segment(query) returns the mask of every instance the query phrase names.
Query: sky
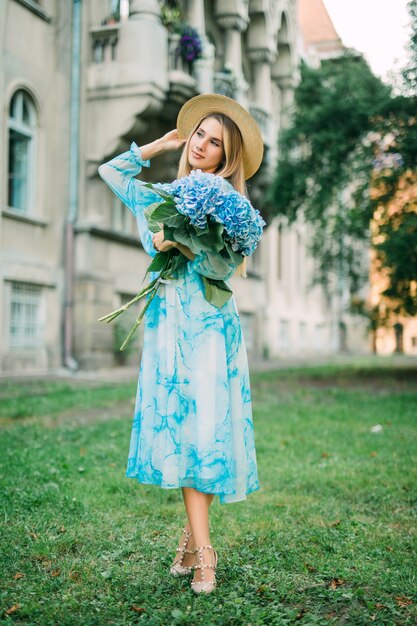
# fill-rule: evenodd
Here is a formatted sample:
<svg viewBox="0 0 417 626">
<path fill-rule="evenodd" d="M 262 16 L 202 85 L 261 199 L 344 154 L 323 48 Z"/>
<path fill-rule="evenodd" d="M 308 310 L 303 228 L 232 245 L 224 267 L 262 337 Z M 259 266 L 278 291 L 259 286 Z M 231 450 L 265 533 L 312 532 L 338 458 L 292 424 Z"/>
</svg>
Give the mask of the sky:
<svg viewBox="0 0 417 626">
<path fill-rule="evenodd" d="M 323 0 L 335 27 L 345 46 L 354 48 L 364 54 L 374 73 L 385 79 L 391 70 L 398 70 L 405 65 L 407 58 L 406 47 L 409 35 L 408 25 L 409 19 L 407 8 L 407 0 Z"/>
</svg>

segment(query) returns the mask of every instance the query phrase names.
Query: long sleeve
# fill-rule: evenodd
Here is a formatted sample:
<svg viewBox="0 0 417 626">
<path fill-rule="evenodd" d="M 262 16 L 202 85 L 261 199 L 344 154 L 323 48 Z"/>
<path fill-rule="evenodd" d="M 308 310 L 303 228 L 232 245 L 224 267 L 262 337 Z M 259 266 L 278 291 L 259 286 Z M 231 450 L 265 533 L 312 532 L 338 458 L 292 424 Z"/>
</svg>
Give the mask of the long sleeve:
<svg viewBox="0 0 417 626">
<path fill-rule="evenodd" d="M 239 264 L 243 261 L 243 256 L 234 253 L 234 258 L 226 260 L 219 252 L 213 252 L 203 251 L 196 255 L 193 261 L 190 261 L 188 265 L 189 271 L 194 271 L 208 278 L 220 280 L 228 280 L 232 275 Z"/>
<path fill-rule="evenodd" d="M 136 218 L 140 239 L 144 249 L 150 256 L 156 256 L 156 251 L 153 246 L 152 239 L 152 234 L 149 229 L 147 223 L 144 213 L 144 209 L 150 204 L 160 200 L 160 196 L 151 190 L 144 186 L 144 182 L 133 178 L 142 171 L 142 167 L 149 167 L 150 163 L 149 160 L 144 161 L 141 155 L 140 148 L 133 142 L 131 145 L 130 150 L 117 156 L 108 162 L 99 166 L 98 173 L 110 188 L 132 212 Z"/>
</svg>

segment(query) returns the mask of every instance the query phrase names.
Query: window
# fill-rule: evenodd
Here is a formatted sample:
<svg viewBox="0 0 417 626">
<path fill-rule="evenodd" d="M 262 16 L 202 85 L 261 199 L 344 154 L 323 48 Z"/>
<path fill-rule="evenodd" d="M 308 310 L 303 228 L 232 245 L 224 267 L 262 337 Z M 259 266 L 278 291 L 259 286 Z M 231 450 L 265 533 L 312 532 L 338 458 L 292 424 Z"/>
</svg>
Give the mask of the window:
<svg viewBox="0 0 417 626">
<path fill-rule="evenodd" d="M 305 349 L 308 347 L 307 342 L 308 342 L 307 333 L 307 326 L 305 322 L 300 322 L 299 325 L 299 345 L 301 349 Z"/>
<path fill-rule="evenodd" d="M 279 327 L 279 348 L 283 350 L 288 350 L 290 347 L 289 324 L 288 320 L 280 320 Z"/>
<path fill-rule="evenodd" d="M 33 206 L 34 188 L 34 147 L 36 135 L 36 114 L 33 102 L 29 95 L 22 90 L 18 90 L 13 96 L 10 105 L 8 128 L 9 132 L 8 199 L 8 207 L 27 213 L 31 212 Z"/>
<path fill-rule="evenodd" d="M 412 348 L 417 348 L 417 336 L 413 336 L 412 338 L 411 336 L 411 344 Z"/>
<path fill-rule="evenodd" d="M 314 346 L 315 350 L 320 352 L 324 350 L 324 333 L 325 327 L 323 323 L 318 323 L 315 325 L 314 334 Z"/>
<path fill-rule="evenodd" d="M 41 287 L 31 284 L 14 282 L 11 289 L 10 312 L 10 348 L 15 349 L 33 350 L 43 346 L 43 328 L 41 312 Z"/>
</svg>

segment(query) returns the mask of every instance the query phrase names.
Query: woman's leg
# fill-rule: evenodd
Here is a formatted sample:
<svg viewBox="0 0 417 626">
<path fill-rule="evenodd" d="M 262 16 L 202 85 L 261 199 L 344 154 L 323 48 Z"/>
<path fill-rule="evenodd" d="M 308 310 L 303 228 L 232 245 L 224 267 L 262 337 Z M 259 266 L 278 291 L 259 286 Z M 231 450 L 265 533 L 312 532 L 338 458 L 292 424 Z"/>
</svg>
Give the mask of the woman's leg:
<svg viewBox="0 0 417 626">
<path fill-rule="evenodd" d="M 209 516 L 209 508 L 215 495 L 201 492 L 193 488 L 183 487 L 182 492 L 188 519 L 188 523 L 185 528 L 192 531 L 192 536 L 189 543 L 189 549 L 193 549 L 198 546 L 205 546 L 210 545 Z M 204 563 L 214 564 L 214 554 L 212 550 L 203 550 L 203 557 Z M 205 580 L 209 581 L 213 579 L 213 571 L 209 568 L 204 568 Z M 197 562 L 194 555 L 185 555 L 190 557 L 189 561 L 183 563 L 184 566 L 193 564 Z M 195 570 L 194 581 L 201 581 L 201 569 Z"/>
</svg>

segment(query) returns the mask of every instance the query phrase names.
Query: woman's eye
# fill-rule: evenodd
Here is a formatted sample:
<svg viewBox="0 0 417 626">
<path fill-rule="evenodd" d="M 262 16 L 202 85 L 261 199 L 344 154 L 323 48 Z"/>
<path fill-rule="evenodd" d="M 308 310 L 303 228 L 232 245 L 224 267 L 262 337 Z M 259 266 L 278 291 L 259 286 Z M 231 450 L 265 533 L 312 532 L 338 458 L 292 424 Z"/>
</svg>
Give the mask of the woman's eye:
<svg viewBox="0 0 417 626">
<path fill-rule="evenodd" d="M 220 145 L 215 141 L 211 141 L 213 142 L 211 143 L 217 147 Z"/>
<path fill-rule="evenodd" d="M 196 132 L 197 136 L 202 137 L 202 135 L 201 131 L 198 131 Z"/>
</svg>

